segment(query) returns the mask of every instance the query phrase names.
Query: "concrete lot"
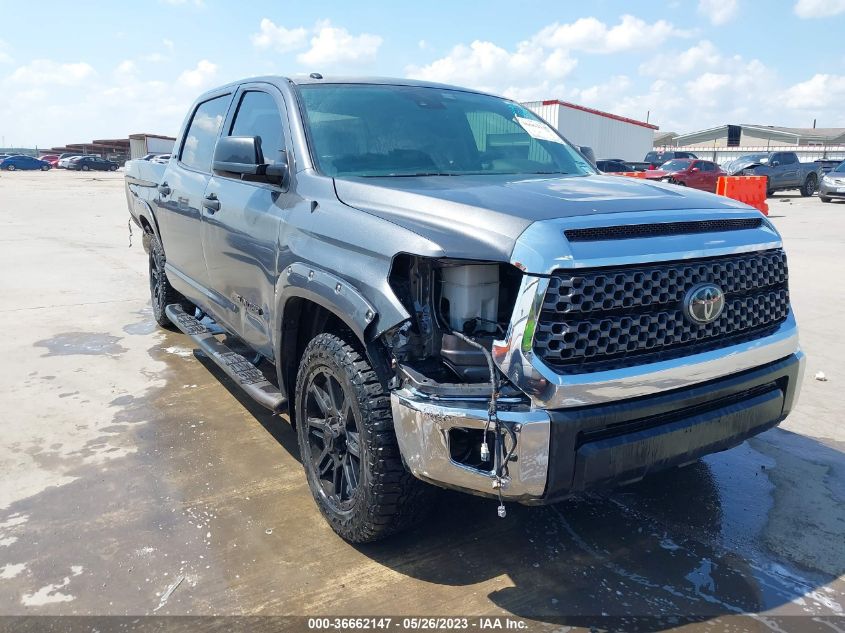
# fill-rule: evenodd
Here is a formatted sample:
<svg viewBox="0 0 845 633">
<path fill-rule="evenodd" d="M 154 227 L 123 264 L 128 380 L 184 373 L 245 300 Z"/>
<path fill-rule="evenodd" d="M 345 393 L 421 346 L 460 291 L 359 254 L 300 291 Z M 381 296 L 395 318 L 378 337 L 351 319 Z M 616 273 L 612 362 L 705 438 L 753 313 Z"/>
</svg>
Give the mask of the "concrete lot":
<svg viewBox="0 0 845 633">
<path fill-rule="evenodd" d="M 336 537 L 320 516 L 307 489 L 292 428 L 243 398 L 181 335 L 156 329 L 149 310 L 146 260 L 137 231 L 130 249 L 122 175 L 53 172 L 0 173 L 0 331 L 0 404 L 0 614 L 394 614 L 511 614 L 541 623 L 585 624 L 595 615 L 695 615 L 706 628 L 715 617 L 747 613 L 771 615 L 842 615 L 845 608 L 845 387 L 843 248 L 845 244 L 845 203 L 826 204 L 787 193 L 770 200 L 771 216 L 783 232 L 790 258 L 791 289 L 808 358 L 807 377 L 797 411 L 782 425 L 726 453 L 606 495 L 591 495 L 541 509 L 510 506 L 507 520 L 496 518 L 496 503 L 445 492 L 436 513 L 416 530 L 382 544 L 355 548 Z"/>
</svg>

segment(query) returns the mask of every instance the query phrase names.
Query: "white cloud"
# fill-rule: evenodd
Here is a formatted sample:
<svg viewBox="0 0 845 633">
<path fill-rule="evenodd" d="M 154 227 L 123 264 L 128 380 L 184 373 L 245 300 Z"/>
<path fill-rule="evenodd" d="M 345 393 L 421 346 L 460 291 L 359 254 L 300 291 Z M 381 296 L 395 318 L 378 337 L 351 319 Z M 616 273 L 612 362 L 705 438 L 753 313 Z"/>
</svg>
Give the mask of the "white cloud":
<svg viewBox="0 0 845 633">
<path fill-rule="evenodd" d="M 468 45 L 456 45 L 448 55 L 422 67 L 410 67 L 405 71 L 411 78 L 473 86 L 486 91 L 503 93 L 513 98 L 530 99 L 548 95 L 552 88 L 548 79 L 558 80 L 566 76 L 577 64 L 564 50 L 557 50 L 549 53 L 526 42 L 521 43 L 513 53 L 488 41 L 477 40 Z"/>
<path fill-rule="evenodd" d="M 199 61 L 195 68 L 186 70 L 178 77 L 177 83 L 196 89 L 202 88 L 209 85 L 215 77 L 217 72 L 217 65 L 205 59 Z"/>
<path fill-rule="evenodd" d="M 616 25 L 609 25 L 591 17 L 564 24 L 554 23 L 546 26 L 510 51 L 490 41 L 476 40 L 469 44 L 457 44 L 448 54 L 425 65 L 406 67 L 406 74 L 414 78 L 466 85 L 518 99 L 531 100 L 562 95 L 567 87 L 560 81 L 569 76 L 579 63 L 573 52 L 608 54 L 655 47 L 674 37 L 685 37 L 690 35 L 664 20 L 648 23 L 636 17 L 624 15 Z"/>
<path fill-rule="evenodd" d="M 307 43 L 307 30 L 302 27 L 288 29 L 282 26 L 276 25 L 271 19 L 265 18 L 260 21 L 259 32 L 251 35 L 251 40 L 254 46 L 260 49 L 266 49 L 271 48 L 281 53 L 303 48 Z"/>
<path fill-rule="evenodd" d="M 97 73 L 92 66 L 85 62 L 69 63 L 62 63 L 44 59 L 40 59 L 19 67 L 10 75 L 9 80 L 14 83 L 34 85 L 40 85 L 49 84 L 67 86 L 78 84 L 88 80 Z"/>
<path fill-rule="evenodd" d="M 694 72 L 719 68 L 726 61 L 713 44 L 707 40 L 703 40 L 683 52 L 667 52 L 656 55 L 639 66 L 639 71 L 642 75 L 669 78 Z"/>
<path fill-rule="evenodd" d="M 841 103 L 845 97 L 845 75 L 815 74 L 811 79 L 790 86 L 784 93 L 785 102 L 787 107 L 797 109 L 810 109 L 821 110 Z"/>
<path fill-rule="evenodd" d="M 332 26 L 329 21 L 323 21 L 316 26 L 310 49 L 298 55 L 296 60 L 303 64 L 316 67 L 341 63 L 363 63 L 373 61 L 383 41 L 380 36 L 364 33 L 357 35 L 350 34 L 345 28 Z"/>
<path fill-rule="evenodd" d="M 794 13 L 803 19 L 820 18 L 834 16 L 845 12 L 845 0 L 798 0 L 794 6 Z"/>
<path fill-rule="evenodd" d="M 581 18 L 572 23 L 562 24 L 554 23 L 544 28 L 530 39 L 532 43 L 543 47 L 606 54 L 638 49 L 656 48 L 670 38 L 689 36 L 688 32 L 677 28 L 669 22 L 660 20 L 650 24 L 639 18 L 629 15 L 623 15 L 618 25 L 611 27 L 593 17 Z"/>
<path fill-rule="evenodd" d="M 736 17 L 739 7 L 738 0 L 699 0 L 698 7 L 698 13 L 708 19 L 714 25 L 723 25 L 731 21 Z"/>
</svg>

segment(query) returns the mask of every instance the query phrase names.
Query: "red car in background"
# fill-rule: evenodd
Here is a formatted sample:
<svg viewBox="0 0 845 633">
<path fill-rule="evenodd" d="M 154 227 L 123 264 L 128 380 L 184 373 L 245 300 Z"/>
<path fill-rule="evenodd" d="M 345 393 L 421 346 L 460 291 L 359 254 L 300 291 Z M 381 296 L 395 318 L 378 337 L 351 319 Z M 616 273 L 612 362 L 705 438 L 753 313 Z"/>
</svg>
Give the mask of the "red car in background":
<svg viewBox="0 0 845 633">
<path fill-rule="evenodd" d="M 658 180 L 715 193 L 717 184 L 717 178 L 729 175 L 714 162 L 698 159 L 674 159 L 668 161 L 655 170 L 646 170 L 646 179 Z"/>
<path fill-rule="evenodd" d="M 59 159 L 59 155 L 50 154 L 39 157 L 41 158 L 39 159 L 50 163 L 52 168 L 56 168 Z"/>
</svg>

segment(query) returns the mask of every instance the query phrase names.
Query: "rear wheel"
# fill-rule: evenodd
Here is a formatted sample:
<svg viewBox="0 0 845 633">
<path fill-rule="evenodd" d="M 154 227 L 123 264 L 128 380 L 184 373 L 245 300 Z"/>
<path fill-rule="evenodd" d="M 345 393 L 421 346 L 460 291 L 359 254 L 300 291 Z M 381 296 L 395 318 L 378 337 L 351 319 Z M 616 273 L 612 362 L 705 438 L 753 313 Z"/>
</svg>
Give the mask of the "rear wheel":
<svg viewBox="0 0 845 633">
<path fill-rule="evenodd" d="M 154 318 L 160 326 L 170 329 L 175 329 L 165 313 L 166 306 L 175 303 L 179 304 L 190 314 L 193 310 L 193 305 L 182 295 L 171 286 L 165 272 L 165 266 L 166 260 L 163 248 L 156 235 L 149 233 L 149 277 L 152 309 Z"/>
<path fill-rule="evenodd" d="M 818 184 L 818 180 L 816 174 L 809 174 L 805 182 L 800 191 L 802 197 L 807 197 L 812 196 L 815 192 Z"/>
<path fill-rule="evenodd" d="M 413 477 L 403 466 L 393 426 L 389 397 L 367 359 L 352 345 L 353 337 L 324 333 L 315 337 L 305 349 L 298 372 L 295 391 L 295 417 L 301 457 L 310 490 L 321 512 L 335 532 L 347 541 L 358 543 L 375 541 L 415 524 L 428 509 L 434 489 Z"/>
<path fill-rule="evenodd" d="M 45 165 L 41 167 L 42 172 L 43 171 L 47 171 L 51 168 L 50 167 L 49 165 Z"/>
<path fill-rule="evenodd" d="M 89 171 L 89 169 L 88 165 L 83 165 L 81 168 L 82 171 Z"/>
<path fill-rule="evenodd" d="M 111 171 L 116 171 L 118 167 L 115 165 L 111 165 L 109 169 Z"/>
</svg>

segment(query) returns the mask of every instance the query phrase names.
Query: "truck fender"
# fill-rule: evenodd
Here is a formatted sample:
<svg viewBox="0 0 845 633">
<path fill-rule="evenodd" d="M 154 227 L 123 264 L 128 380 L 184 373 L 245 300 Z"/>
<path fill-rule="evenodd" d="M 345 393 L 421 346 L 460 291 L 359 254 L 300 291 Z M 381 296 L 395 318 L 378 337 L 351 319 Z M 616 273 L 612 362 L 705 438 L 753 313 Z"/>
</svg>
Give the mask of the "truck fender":
<svg viewBox="0 0 845 633">
<path fill-rule="evenodd" d="M 136 197 L 133 204 L 133 214 L 137 221 L 146 234 L 148 227 L 159 240 L 161 244 L 161 237 L 158 222 L 155 214 L 148 202 L 140 198 Z M 146 241 L 145 246 L 146 249 Z"/>
<path fill-rule="evenodd" d="M 277 301 L 274 332 L 280 332 L 284 316 L 285 305 L 290 298 L 297 297 L 311 300 L 334 314 L 349 327 L 362 343 L 366 343 L 366 332 L 377 316 L 376 309 L 358 290 L 347 281 L 318 267 L 300 262 L 296 262 L 288 266 L 281 274 L 277 294 Z"/>
</svg>

